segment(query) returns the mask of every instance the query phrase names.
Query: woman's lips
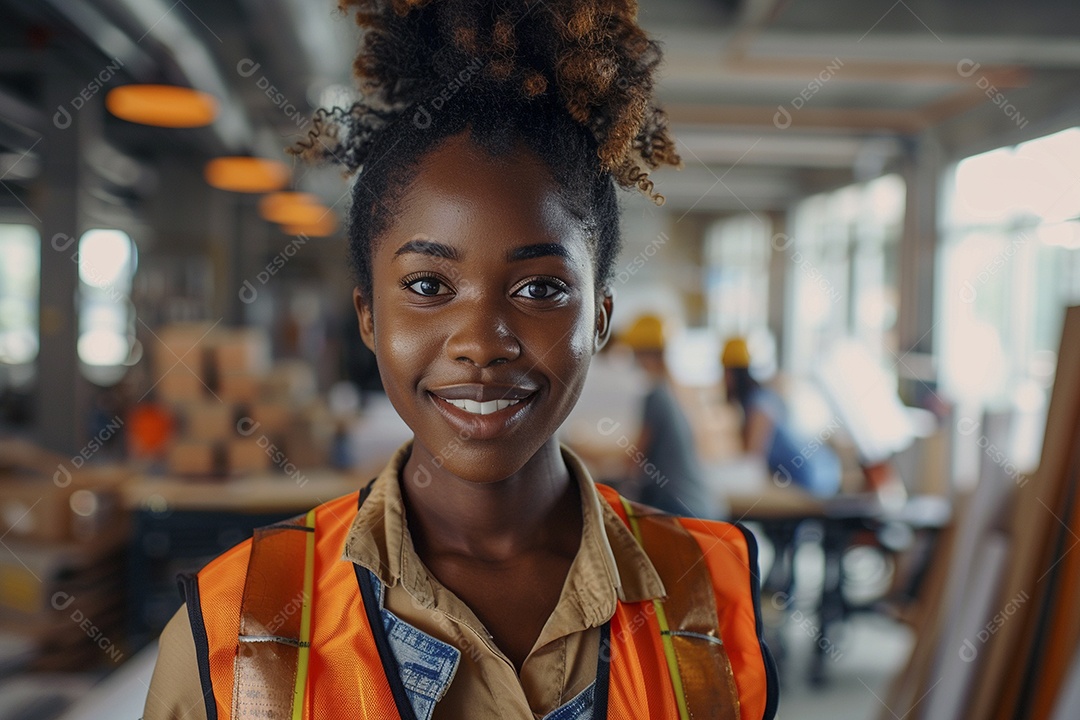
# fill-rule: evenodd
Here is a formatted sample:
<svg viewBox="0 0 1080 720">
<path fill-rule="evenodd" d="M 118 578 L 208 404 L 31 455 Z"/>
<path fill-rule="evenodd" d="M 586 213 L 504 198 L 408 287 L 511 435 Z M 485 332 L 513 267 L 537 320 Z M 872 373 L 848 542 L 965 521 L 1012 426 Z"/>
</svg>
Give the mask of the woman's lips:
<svg viewBox="0 0 1080 720">
<path fill-rule="evenodd" d="M 485 440 L 497 437 L 510 430 L 527 412 L 535 395 L 535 391 L 522 398 L 498 398 L 480 401 L 467 398 L 449 398 L 436 391 L 428 391 L 437 409 L 461 437 L 468 439 Z"/>
</svg>

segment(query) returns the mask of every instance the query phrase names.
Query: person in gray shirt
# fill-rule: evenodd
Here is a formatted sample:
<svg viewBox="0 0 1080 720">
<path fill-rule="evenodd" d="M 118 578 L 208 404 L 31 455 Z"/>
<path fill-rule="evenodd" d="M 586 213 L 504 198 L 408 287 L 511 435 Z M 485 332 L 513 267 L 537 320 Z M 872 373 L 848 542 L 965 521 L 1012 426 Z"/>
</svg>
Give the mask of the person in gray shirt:
<svg viewBox="0 0 1080 720">
<path fill-rule="evenodd" d="M 621 338 L 634 352 L 636 361 L 648 377 L 649 387 L 644 399 L 641 435 L 635 448 L 628 448 L 640 492 L 639 501 L 671 514 L 708 519 L 720 519 L 726 514 L 706 486 L 700 461 L 695 448 L 692 430 L 686 416 L 671 390 L 670 378 L 664 358 L 665 336 L 663 319 L 653 315 L 642 315 Z"/>
</svg>

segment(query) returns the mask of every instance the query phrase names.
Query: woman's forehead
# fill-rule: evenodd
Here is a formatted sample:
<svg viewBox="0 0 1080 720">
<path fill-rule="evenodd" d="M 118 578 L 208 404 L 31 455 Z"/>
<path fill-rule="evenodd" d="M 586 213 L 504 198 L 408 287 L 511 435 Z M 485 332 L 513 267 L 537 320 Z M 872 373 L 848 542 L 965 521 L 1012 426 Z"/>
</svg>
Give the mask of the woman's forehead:
<svg viewBox="0 0 1080 720">
<path fill-rule="evenodd" d="M 582 222 L 565 205 L 550 172 L 539 158 L 522 149 L 507 155 L 493 156 L 464 136 L 454 136 L 421 159 L 383 238 L 392 240 L 391 252 L 396 252 L 403 243 L 421 236 L 449 245 L 471 246 L 476 243 L 489 243 L 522 245 L 557 244 L 578 245 L 585 239 Z"/>
</svg>

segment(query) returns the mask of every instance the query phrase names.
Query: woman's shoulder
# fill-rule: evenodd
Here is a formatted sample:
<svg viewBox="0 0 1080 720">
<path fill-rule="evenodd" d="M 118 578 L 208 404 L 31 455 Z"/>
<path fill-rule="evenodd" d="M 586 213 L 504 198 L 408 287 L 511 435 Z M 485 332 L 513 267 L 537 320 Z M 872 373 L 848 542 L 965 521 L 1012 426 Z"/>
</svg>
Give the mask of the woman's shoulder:
<svg viewBox="0 0 1080 720">
<path fill-rule="evenodd" d="M 656 508 L 626 499 L 613 488 L 598 482 L 596 487 L 599 494 L 613 509 L 622 521 L 630 527 L 630 513 L 638 523 L 651 523 L 661 518 L 661 522 L 669 524 L 673 519 L 701 546 L 702 554 L 707 558 L 723 544 L 730 550 L 722 559 L 736 562 L 741 568 L 750 568 L 756 561 L 756 543 L 752 534 L 741 525 L 723 521 L 677 516 Z M 662 552 L 662 548 L 645 547 L 646 551 Z"/>
<path fill-rule="evenodd" d="M 196 649 L 187 605 L 183 603 L 163 630 L 158 643 L 158 654 L 145 705 L 143 717 L 148 720 L 205 720 L 207 713 L 201 698 L 202 692 Z"/>
<path fill-rule="evenodd" d="M 200 592 L 230 592 L 236 584 L 243 586 L 254 543 L 261 543 L 276 530 L 286 531 L 290 528 L 302 528 L 311 516 L 317 517 L 320 531 L 316 536 L 317 540 L 337 543 L 352 521 L 355 512 L 345 512 L 350 509 L 356 511 L 358 494 L 354 492 L 323 503 L 310 511 L 281 522 L 258 528 L 253 535 L 217 556 L 197 572 Z"/>
</svg>

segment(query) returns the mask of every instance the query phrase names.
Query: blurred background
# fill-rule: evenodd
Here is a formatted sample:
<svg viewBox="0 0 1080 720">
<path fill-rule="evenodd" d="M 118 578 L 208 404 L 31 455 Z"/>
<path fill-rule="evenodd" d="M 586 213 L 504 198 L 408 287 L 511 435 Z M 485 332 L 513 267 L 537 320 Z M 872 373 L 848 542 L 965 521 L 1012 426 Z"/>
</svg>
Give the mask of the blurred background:
<svg viewBox="0 0 1080 720">
<path fill-rule="evenodd" d="M 615 341 L 596 360 L 580 404 L 561 437 L 586 459 L 596 478 L 672 511 L 745 522 L 759 538 L 765 631 L 781 670 L 780 718 L 1076 718 L 1080 691 L 1080 503 L 1080 314 L 1065 309 L 1080 302 L 1080 4 L 1058 0 L 1015 3 L 996 0 L 640 0 L 640 20 L 667 51 L 659 85 L 686 168 L 654 174 L 663 207 L 623 192 L 624 251 L 615 268 Z M 374 359 L 359 342 L 342 232 L 351 183 L 338 170 L 297 164 L 283 150 L 309 131 L 314 108 L 352 103 L 356 27 L 327 0 L 0 0 L 0 720 L 140 717 L 161 629 L 181 603 L 175 581 L 264 525 L 360 487 L 410 435 L 382 394 Z"/>
</svg>

